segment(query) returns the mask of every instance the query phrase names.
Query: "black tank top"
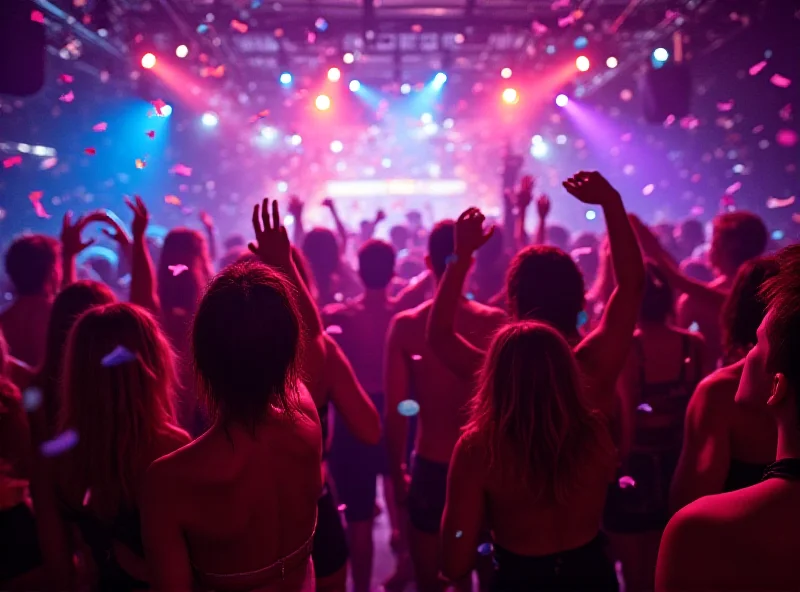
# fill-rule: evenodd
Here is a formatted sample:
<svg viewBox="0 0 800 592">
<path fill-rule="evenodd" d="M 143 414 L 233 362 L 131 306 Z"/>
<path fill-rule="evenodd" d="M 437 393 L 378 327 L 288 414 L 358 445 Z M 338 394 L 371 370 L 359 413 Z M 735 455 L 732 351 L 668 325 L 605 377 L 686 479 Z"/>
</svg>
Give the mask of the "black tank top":
<svg viewBox="0 0 800 592">
<path fill-rule="evenodd" d="M 728 492 L 745 488 L 753 485 L 761 481 L 765 471 L 769 465 L 757 463 L 750 463 L 731 458 L 729 469 L 724 486 L 724 492 Z"/>
</svg>

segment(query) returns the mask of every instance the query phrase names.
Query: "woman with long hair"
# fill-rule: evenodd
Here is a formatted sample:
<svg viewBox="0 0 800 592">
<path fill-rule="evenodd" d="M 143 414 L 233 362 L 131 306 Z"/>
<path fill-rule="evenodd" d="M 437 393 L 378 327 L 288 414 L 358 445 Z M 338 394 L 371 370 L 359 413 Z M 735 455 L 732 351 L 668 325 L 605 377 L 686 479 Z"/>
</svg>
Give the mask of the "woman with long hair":
<svg viewBox="0 0 800 592">
<path fill-rule="evenodd" d="M 144 309 L 129 304 L 117 303 L 93 308 L 84 313 L 70 330 L 65 351 L 62 386 L 63 405 L 60 411 L 58 435 L 42 443 L 39 451 L 53 480 L 52 496 L 48 496 L 54 507 L 43 507 L 38 513 L 47 534 L 49 548 L 55 555 L 48 558 L 61 574 L 63 587 L 73 588 L 72 546 L 69 542 L 67 523 L 76 523 L 96 565 L 98 585 L 100 590 L 125 590 L 146 587 L 150 579 L 145 563 L 140 531 L 139 502 L 145 472 L 152 461 L 189 442 L 189 436 L 175 424 L 173 409 L 175 374 L 172 350 L 154 318 Z"/>
</svg>

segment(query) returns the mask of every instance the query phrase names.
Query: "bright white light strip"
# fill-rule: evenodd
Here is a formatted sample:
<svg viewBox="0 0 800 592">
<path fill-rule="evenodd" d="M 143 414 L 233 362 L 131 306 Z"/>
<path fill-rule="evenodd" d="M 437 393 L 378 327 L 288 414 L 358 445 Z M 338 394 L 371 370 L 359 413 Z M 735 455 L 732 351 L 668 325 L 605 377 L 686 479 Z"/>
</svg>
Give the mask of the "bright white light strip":
<svg viewBox="0 0 800 592">
<path fill-rule="evenodd" d="M 466 182 L 462 180 L 427 180 L 396 179 L 392 180 L 331 181 L 327 182 L 327 194 L 333 197 L 368 197 L 414 195 L 459 195 L 466 192 Z"/>
</svg>

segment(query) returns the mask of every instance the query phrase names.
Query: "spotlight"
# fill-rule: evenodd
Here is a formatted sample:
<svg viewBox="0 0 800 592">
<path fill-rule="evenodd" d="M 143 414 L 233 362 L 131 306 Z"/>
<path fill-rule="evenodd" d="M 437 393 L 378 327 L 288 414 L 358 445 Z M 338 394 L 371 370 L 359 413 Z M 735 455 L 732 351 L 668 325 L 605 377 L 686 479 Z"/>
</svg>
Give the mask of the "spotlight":
<svg viewBox="0 0 800 592">
<path fill-rule="evenodd" d="M 351 92 L 357 92 L 359 91 L 361 87 L 361 83 L 357 80 L 352 80 L 349 84 L 349 88 Z"/>
<path fill-rule="evenodd" d="M 286 85 L 292 84 L 291 83 L 293 78 L 291 74 L 288 72 L 283 72 L 280 76 L 279 80 L 281 84 Z"/>
<path fill-rule="evenodd" d="M 532 137 L 531 142 L 532 145 L 540 144 L 544 141 L 542 136 L 539 134 L 537 134 Z"/>
<path fill-rule="evenodd" d="M 559 94 L 556 98 L 555 103 L 556 101 L 556 105 L 560 107 L 564 107 L 568 104 L 569 100 L 566 94 Z"/>
<path fill-rule="evenodd" d="M 597 215 L 595 211 L 593 210 L 587 210 L 585 213 L 585 218 L 590 221 L 595 220 Z"/>
<path fill-rule="evenodd" d="M 433 116 L 429 113 L 423 113 L 420 118 L 421 122 L 424 124 L 430 124 L 433 120 Z"/>
<path fill-rule="evenodd" d="M 328 70 L 327 76 L 328 80 L 332 82 L 336 82 L 340 80 L 341 76 L 341 72 L 338 67 L 333 67 Z"/>
<path fill-rule="evenodd" d="M 506 88 L 502 93 L 502 100 L 507 104 L 516 104 L 519 100 L 518 92 L 512 88 Z"/>
<path fill-rule="evenodd" d="M 391 158 L 385 157 L 381 159 L 381 164 L 383 168 L 390 168 L 392 164 Z"/>
<path fill-rule="evenodd" d="M 401 93 L 405 95 L 410 93 L 411 91 L 411 85 L 407 83 L 403 83 L 400 88 Z"/>
<path fill-rule="evenodd" d="M 321 94 L 316 97 L 315 104 L 316 108 L 321 111 L 326 111 L 330 108 L 331 104 L 331 100 L 327 95 Z"/>
<path fill-rule="evenodd" d="M 668 60 L 669 56 L 669 52 L 664 48 L 657 48 L 653 53 L 653 57 L 656 61 L 660 62 L 664 62 Z"/>
<path fill-rule="evenodd" d="M 189 51 L 188 47 L 186 45 L 182 44 L 176 47 L 175 53 L 178 58 L 184 58 L 188 55 Z"/>
<path fill-rule="evenodd" d="M 202 114 L 201 120 L 202 124 L 207 127 L 213 127 L 217 125 L 219 121 L 217 114 L 209 111 Z"/>
<path fill-rule="evenodd" d="M 279 181 L 277 184 L 277 190 L 281 193 L 286 193 L 288 190 L 288 183 L 284 181 Z"/>
<path fill-rule="evenodd" d="M 302 138 L 299 134 L 295 134 L 290 137 L 290 144 L 293 146 L 299 146 L 302 142 Z"/>
<path fill-rule="evenodd" d="M 584 72 L 588 71 L 590 67 L 590 63 L 589 59 L 585 56 L 579 56 L 576 60 L 576 66 L 579 71 Z"/>
<path fill-rule="evenodd" d="M 156 64 L 156 56 L 152 53 L 145 53 L 141 59 L 141 64 L 143 68 L 148 69 L 152 69 Z"/>
<path fill-rule="evenodd" d="M 544 158 L 548 152 L 548 148 L 547 144 L 543 142 L 538 142 L 540 143 L 533 144 L 530 151 L 532 156 L 537 159 Z"/>
<path fill-rule="evenodd" d="M 607 57 L 606 63 L 607 67 L 611 69 L 616 68 L 618 64 L 618 60 L 616 57 L 612 56 L 608 58 Z"/>
<path fill-rule="evenodd" d="M 161 116 L 163 117 L 167 117 L 171 115 L 173 110 L 173 109 L 169 104 L 162 106 L 160 110 L 161 112 Z"/>
<path fill-rule="evenodd" d="M 433 86 L 436 88 L 441 88 L 447 80 L 447 76 L 444 72 L 440 72 L 435 75 L 433 82 Z"/>
<path fill-rule="evenodd" d="M 266 126 L 261 129 L 260 133 L 262 137 L 269 141 L 273 141 L 277 138 L 278 132 L 274 127 Z"/>
<path fill-rule="evenodd" d="M 355 60 L 355 57 L 353 53 L 348 53 L 343 54 L 343 62 L 346 64 L 353 64 Z"/>
<path fill-rule="evenodd" d="M 331 152 L 335 153 L 339 153 L 342 152 L 343 148 L 343 144 L 341 141 L 335 140 L 330 143 L 330 148 Z"/>
<path fill-rule="evenodd" d="M 506 67 L 501 70 L 501 76 L 502 78 L 507 79 L 511 77 L 512 76 L 512 72 L 511 68 Z"/>
</svg>

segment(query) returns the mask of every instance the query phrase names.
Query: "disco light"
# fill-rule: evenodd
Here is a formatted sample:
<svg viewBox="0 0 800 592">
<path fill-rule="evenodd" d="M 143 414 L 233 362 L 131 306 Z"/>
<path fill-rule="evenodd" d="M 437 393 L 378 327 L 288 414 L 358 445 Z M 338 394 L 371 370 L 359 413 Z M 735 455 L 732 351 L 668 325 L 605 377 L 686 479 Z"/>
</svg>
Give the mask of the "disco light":
<svg viewBox="0 0 800 592">
<path fill-rule="evenodd" d="M 502 93 L 502 100 L 507 104 L 516 104 L 519 100 L 519 96 L 517 91 L 513 88 L 506 88 Z"/>
<path fill-rule="evenodd" d="M 616 57 L 612 56 L 608 58 L 607 57 L 606 63 L 607 67 L 611 69 L 616 68 L 618 64 L 618 60 Z"/>
<path fill-rule="evenodd" d="M 218 115 L 209 111 L 202 114 L 201 120 L 202 124 L 207 127 L 213 127 L 217 125 L 219 121 Z"/>
<path fill-rule="evenodd" d="M 595 211 L 593 210 L 587 210 L 585 214 L 585 218 L 590 221 L 595 220 L 597 215 Z"/>
<path fill-rule="evenodd" d="M 288 190 L 288 183 L 284 181 L 279 181 L 277 184 L 277 190 L 281 193 L 286 193 Z"/>
<path fill-rule="evenodd" d="M 321 111 L 326 111 L 330 108 L 331 104 L 331 98 L 324 94 L 316 96 L 315 104 L 316 108 Z"/>
<path fill-rule="evenodd" d="M 400 92 L 405 95 L 410 93 L 411 91 L 411 85 L 407 83 L 403 83 L 400 88 Z"/>
<path fill-rule="evenodd" d="M 653 53 L 653 59 L 659 62 L 664 62 L 668 60 L 669 56 L 669 52 L 664 48 L 657 48 Z"/>
<path fill-rule="evenodd" d="M 343 62 L 346 64 L 353 64 L 355 60 L 355 57 L 353 53 L 348 52 L 343 55 Z"/>
<path fill-rule="evenodd" d="M 299 146 L 302 142 L 302 138 L 299 134 L 295 134 L 290 137 L 290 144 L 293 146 Z"/>
<path fill-rule="evenodd" d="M 359 91 L 361 87 L 361 83 L 357 80 L 352 80 L 349 84 L 349 88 L 351 92 L 357 92 Z"/>
<path fill-rule="evenodd" d="M 501 70 L 501 76 L 503 79 L 507 79 L 511 77 L 512 76 L 512 72 L 511 68 L 506 67 Z"/>
<path fill-rule="evenodd" d="M 339 153 L 342 152 L 343 148 L 343 144 L 340 140 L 335 140 L 330 143 L 330 148 L 331 152 L 335 153 Z"/>
<path fill-rule="evenodd" d="M 328 80 L 332 82 L 336 82 L 340 80 L 341 76 L 341 72 L 338 67 L 333 67 L 328 70 L 327 76 Z"/>
<path fill-rule="evenodd" d="M 447 80 L 447 76 L 444 72 L 440 72 L 435 75 L 432 84 L 434 88 L 441 88 Z"/>
<path fill-rule="evenodd" d="M 291 83 L 293 78 L 291 74 L 288 72 L 283 72 L 280 76 L 279 80 L 281 84 L 286 85 L 292 84 Z"/>
<path fill-rule="evenodd" d="M 584 72 L 588 71 L 590 67 L 590 63 L 589 59 L 585 56 L 579 56 L 576 60 L 576 66 L 579 71 Z"/>
<path fill-rule="evenodd" d="M 269 126 L 266 126 L 261 129 L 260 133 L 262 137 L 271 142 L 277 139 L 278 134 L 277 130 L 273 127 Z"/>
<path fill-rule="evenodd" d="M 531 154 L 534 158 L 539 159 L 543 158 L 547 155 L 548 151 L 548 145 L 544 142 L 540 142 L 532 145 L 530 150 Z"/>
<path fill-rule="evenodd" d="M 143 68 L 148 69 L 152 69 L 156 64 L 156 56 L 152 53 L 147 53 L 142 56 L 141 60 L 141 64 Z"/>
<path fill-rule="evenodd" d="M 161 112 L 161 116 L 164 117 L 168 117 L 172 114 L 173 110 L 173 109 L 169 104 L 162 106 L 160 110 Z"/>
<path fill-rule="evenodd" d="M 568 104 L 569 100 L 566 94 L 559 94 L 556 98 L 555 103 L 556 101 L 556 105 L 560 107 L 564 107 Z"/>
<path fill-rule="evenodd" d="M 188 47 L 186 45 L 182 44 L 176 47 L 175 53 L 178 58 L 184 58 L 188 55 L 189 51 Z"/>
</svg>

